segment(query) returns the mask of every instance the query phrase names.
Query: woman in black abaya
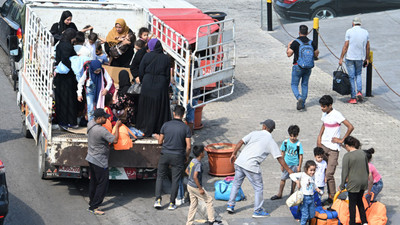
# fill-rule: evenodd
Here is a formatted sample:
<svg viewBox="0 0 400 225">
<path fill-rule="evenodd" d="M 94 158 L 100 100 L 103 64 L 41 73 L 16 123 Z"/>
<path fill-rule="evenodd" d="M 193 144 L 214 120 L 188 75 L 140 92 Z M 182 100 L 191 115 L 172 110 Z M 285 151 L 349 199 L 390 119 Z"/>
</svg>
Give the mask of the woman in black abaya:
<svg viewBox="0 0 400 225">
<path fill-rule="evenodd" d="M 63 74 L 57 73 L 54 79 L 55 91 L 55 99 L 56 115 L 58 123 L 62 129 L 77 128 L 77 83 L 75 74 L 71 68 L 71 64 L 70 57 L 76 55 L 76 53 L 73 47 L 72 43 L 76 35 L 76 30 L 69 28 L 63 32 L 60 42 L 56 48 L 56 66 L 61 62 L 69 69 L 69 73 Z"/>
<path fill-rule="evenodd" d="M 142 86 L 139 102 L 137 119 L 136 124 L 138 125 L 135 127 L 144 132 L 147 137 L 151 136 L 155 133 L 159 134 L 161 128 L 163 124 L 171 119 L 169 94 L 168 89 L 170 81 L 170 58 L 163 53 L 163 49 L 161 43 L 156 39 L 151 39 L 148 44 L 148 46 L 151 52 L 145 54 L 140 64 L 139 71 L 139 76 Z"/>
</svg>

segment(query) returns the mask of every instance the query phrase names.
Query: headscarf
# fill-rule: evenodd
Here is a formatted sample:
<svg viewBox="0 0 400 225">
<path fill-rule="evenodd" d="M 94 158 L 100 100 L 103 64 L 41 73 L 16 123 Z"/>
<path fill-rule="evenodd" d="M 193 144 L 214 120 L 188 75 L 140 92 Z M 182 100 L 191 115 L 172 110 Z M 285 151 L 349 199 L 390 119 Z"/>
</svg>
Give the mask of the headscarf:
<svg viewBox="0 0 400 225">
<path fill-rule="evenodd" d="M 103 77 L 102 72 L 98 74 L 94 73 L 97 69 L 102 68 L 101 63 L 99 60 L 92 60 L 90 63 L 89 69 L 90 77 L 91 81 L 93 82 L 95 86 L 95 90 L 94 103 L 97 104 L 99 94 L 100 94 L 102 87 L 102 79 Z"/>
<path fill-rule="evenodd" d="M 72 13 L 71 12 L 67 10 L 68 11 L 63 11 L 63 12 L 60 19 L 59 24 L 59 31 L 58 31 L 60 35 L 64 30 L 65 30 L 70 27 L 68 26 L 63 22 L 69 17 L 72 17 Z"/>
<path fill-rule="evenodd" d="M 152 40 L 151 38 L 148 42 L 148 49 L 151 51 L 153 51 L 155 46 L 158 41 L 158 39 L 154 38 Z"/>
<path fill-rule="evenodd" d="M 126 24 L 125 20 L 120 18 L 116 20 L 115 24 L 119 24 L 122 28 L 123 30 L 121 34 L 116 31 L 115 25 L 112 29 L 108 34 L 106 38 L 106 42 L 108 43 L 110 47 L 114 46 L 120 42 L 117 39 L 116 41 L 116 37 L 120 37 L 125 36 L 129 33 L 129 28 Z"/>
<path fill-rule="evenodd" d="M 130 79 L 128 71 L 124 70 L 121 70 L 119 74 L 119 86 L 118 95 L 120 95 L 121 96 L 126 94 L 130 86 L 131 86 Z"/>
</svg>

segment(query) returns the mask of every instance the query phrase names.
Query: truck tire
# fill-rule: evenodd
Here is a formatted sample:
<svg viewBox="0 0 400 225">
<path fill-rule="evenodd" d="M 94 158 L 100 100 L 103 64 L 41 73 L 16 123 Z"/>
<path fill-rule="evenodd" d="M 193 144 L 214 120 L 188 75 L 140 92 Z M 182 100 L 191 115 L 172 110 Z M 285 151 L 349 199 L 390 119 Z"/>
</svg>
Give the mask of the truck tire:
<svg viewBox="0 0 400 225">
<path fill-rule="evenodd" d="M 30 131 L 27 127 L 26 125 L 26 121 L 24 119 L 22 122 L 22 135 L 26 138 L 31 138 L 29 139 L 33 138 L 33 137 Z"/>
<path fill-rule="evenodd" d="M 38 144 L 38 168 L 39 176 L 42 178 L 40 179 L 45 179 L 45 146 L 45 142 L 44 138 L 42 134 L 39 135 Z"/>
</svg>

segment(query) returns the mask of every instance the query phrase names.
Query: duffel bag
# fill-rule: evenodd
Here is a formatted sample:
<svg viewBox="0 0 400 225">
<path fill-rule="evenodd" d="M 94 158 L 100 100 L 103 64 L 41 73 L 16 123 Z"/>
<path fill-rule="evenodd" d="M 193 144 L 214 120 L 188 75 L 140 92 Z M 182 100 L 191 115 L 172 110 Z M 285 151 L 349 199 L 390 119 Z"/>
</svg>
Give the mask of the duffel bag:
<svg viewBox="0 0 400 225">
<path fill-rule="evenodd" d="M 374 196 L 372 192 L 371 194 L 371 201 L 368 207 L 366 208 L 366 212 L 367 220 L 369 224 L 378 225 L 386 225 L 388 219 L 387 216 L 387 212 L 386 207 L 383 203 L 372 200 L 374 199 Z"/>
<path fill-rule="evenodd" d="M 351 94 L 351 85 L 350 81 L 349 76 L 345 70 L 342 66 L 339 66 L 337 70 L 333 72 L 333 90 L 342 95 L 347 95 Z"/>
<path fill-rule="evenodd" d="M 335 210 L 324 209 L 323 207 L 319 206 L 315 208 L 315 216 L 311 221 L 311 225 L 339 225 L 338 214 Z"/>
<path fill-rule="evenodd" d="M 230 197 L 231 189 L 232 189 L 233 181 L 221 180 L 220 181 L 216 181 L 214 185 L 215 189 L 215 196 L 214 196 L 216 200 L 221 200 L 228 201 Z M 235 199 L 235 201 L 240 201 L 245 199 L 245 196 L 241 187 L 240 187 Z"/>
</svg>

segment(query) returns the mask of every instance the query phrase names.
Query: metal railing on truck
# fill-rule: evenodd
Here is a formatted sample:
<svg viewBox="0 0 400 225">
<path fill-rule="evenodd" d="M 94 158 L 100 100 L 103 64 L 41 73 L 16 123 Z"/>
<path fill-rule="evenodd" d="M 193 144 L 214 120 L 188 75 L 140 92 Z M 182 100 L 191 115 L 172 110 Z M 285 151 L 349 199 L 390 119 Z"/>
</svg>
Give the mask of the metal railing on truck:
<svg viewBox="0 0 400 225">
<path fill-rule="evenodd" d="M 147 16 L 147 24 L 151 32 L 153 32 L 162 43 L 165 51 L 176 61 L 173 70 L 173 85 L 175 90 L 174 95 L 179 104 L 186 108 L 188 104 L 192 104 L 192 100 L 196 99 L 203 101 L 193 107 L 195 108 L 208 103 L 222 99 L 232 94 L 234 90 L 234 72 L 236 60 L 235 27 L 234 20 L 230 19 L 216 22 L 200 26 L 197 28 L 195 45 L 190 45 L 187 39 L 152 13 L 146 10 Z M 220 28 L 216 30 L 211 28 L 216 25 Z M 202 91 L 193 91 L 197 89 Z"/>
</svg>

